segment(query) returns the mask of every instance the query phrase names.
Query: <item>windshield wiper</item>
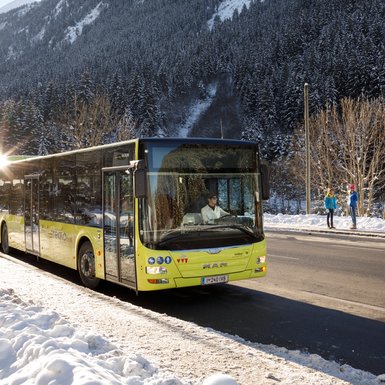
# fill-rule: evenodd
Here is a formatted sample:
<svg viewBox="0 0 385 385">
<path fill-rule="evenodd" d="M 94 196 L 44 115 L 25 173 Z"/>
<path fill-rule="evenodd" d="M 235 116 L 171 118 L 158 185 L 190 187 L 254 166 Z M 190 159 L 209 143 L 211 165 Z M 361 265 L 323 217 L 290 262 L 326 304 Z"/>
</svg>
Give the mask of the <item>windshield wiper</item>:
<svg viewBox="0 0 385 385">
<path fill-rule="evenodd" d="M 169 243 L 181 238 L 185 238 L 193 236 L 202 236 L 206 232 L 214 230 L 223 229 L 235 229 L 240 231 L 246 234 L 254 239 L 258 238 L 256 234 L 249 228 L 241 225 L 223 225 L 211 226 L 212 225 L 205 227 L 201 227 L 198 231 L 196 228 L 195 231 L 185 231 L 187 230 L 179 231 L 171 231 L 163 235 L 163 236 L 156 244 L 156 248 L 163 247 Z"/>
<path fill-rule="evenodd" d="M 162 246 L 168 243 L 169 242 L 179 238 L 189 236 L 195 233 L 196 232 L 191 231 L 187 232 L 183 231 L 177 231 L 179 232 L 173 231 L 166 233 L 156 244 L 157 247 Z"/>
</svg>

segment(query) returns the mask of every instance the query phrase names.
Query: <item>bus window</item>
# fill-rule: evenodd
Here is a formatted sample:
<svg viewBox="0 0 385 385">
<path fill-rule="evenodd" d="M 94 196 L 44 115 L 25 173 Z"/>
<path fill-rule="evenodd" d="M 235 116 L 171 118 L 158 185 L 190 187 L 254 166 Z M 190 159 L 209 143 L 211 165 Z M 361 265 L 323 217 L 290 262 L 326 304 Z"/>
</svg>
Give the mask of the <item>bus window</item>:
<svg viewBox="0 0 385 385">
<path fill-rule="evenodd" d="M 16 215 L 23 215 L 23 187 L 24 181 L 23 179 L 15 178 L 12 182 L 11 188 L 10 201 L 10 213 Z"/>
<path fill-rule="evenodd" d="M 115 167 L 120 166 L 129 165 L 130 161 L 134 159 L 134 152 L 135 148 L 134 144 L 129 144 L 116 148 L 107 148 L 104 150 L 104 154 L 103 167 Z"/>
<path fill-rule="evenodd" d="M 102 203 L 101 192 L 101 172 L 100 174 L 102 151 L 86 152 L 77 154 L 76 160 L 77 164 L 77 179 L 76 202 L 76 223 L 82 225 L 87 225 L 97 227 L 102 227 L 102 216 L 101 207 Z"/>
<path fill-rule="evenodd" d="M 229 179 L 218 179 L 218 196 L 219 200 L 226 210 L 232 213 L 238 213 L 240 214 L 245 211 L 245 201 L 242 195 L 243 186 L 240 178 L 233 178 Z"/>
<path fill-rule="evenodd" d="M 74 155 L 71 156 L 55 158 L 54 178 L 53 189 L 54 203 L 56 210 L 56 220 L 59 220 L 65 223 L 74 223 L 74 203 L 76 190 L 75 189 L 76 168 L 75 157 Z"/>
<path fill-rule="evenodd" d="M 148 159 L 148 196 L 146 200 L 147 206 L 141 206 L 142 217 L 146 217 L 146 211 L 149 224 L 141 232 L 142 240 L 146 246 L 157 249 L 170 249 L 181 250 L 199 247 L 216 247 L 249 244 L 261 240 L 263 236 L 262 221 L 256 217 L 261 215 L 260 211 L 255 211 L 256 171 L 257 166 L 255 147 L 215 147 L 194 145 L 188 146 L 174 147 L 168 145 L 160 148 L 147 149 Z M 208 204 L 208 195 L 214 192 L 218 197 L 218 205 L 225 211 L 226 215 L 222 212 L 221 217 L 214 221 L 206 224 L 202 220 L 201 209 Z"/>
<path fill-rule="evenodd" d="M 0 212 L 5 214 L 9 212 L 9 201 L 10 185 L 11 185 L 10 181 L 5 178 L 6 177 L 1 177 L 0 182 Z"/>
<path fill-rule="evenodd" d="M 53 220 L 54 216 L 54 210 L 53 187 L 53 168 L 52 170 L 53 163 L 51 159 L 46 159 L 41 161 L 41 167 L 42 169 L 40 177 L 40 215 L 41 219 L 48 220 Z"/>
</svg>

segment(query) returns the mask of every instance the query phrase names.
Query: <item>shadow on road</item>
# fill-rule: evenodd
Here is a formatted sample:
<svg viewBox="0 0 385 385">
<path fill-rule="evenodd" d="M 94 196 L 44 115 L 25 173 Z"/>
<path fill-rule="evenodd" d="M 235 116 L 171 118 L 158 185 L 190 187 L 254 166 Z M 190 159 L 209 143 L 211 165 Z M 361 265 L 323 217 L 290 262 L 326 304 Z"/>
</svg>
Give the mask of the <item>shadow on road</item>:
<svg viewBox="0 0 385 385">
<path fill-rule="evenodd" d="M 191 288 L 148 293 L 142 293 L 138 296 L 114 285 L 104 283 L 101 289 L 105 294 L 117 296 L 121 299 L 145 308 L 194 323 L 204 327 L 209 327 L 221 332 L 237 335 L 248 341 L 265 344 L 272 344 L 292 350 L 298 350 L 319 355 L 327 360 L 332 360 L 379 375 L 385 373 L 385 323 L 364 318 L 337 311 L 308 304 L 282 297 L 229 284 L 225 285 Z"/>
</svg>

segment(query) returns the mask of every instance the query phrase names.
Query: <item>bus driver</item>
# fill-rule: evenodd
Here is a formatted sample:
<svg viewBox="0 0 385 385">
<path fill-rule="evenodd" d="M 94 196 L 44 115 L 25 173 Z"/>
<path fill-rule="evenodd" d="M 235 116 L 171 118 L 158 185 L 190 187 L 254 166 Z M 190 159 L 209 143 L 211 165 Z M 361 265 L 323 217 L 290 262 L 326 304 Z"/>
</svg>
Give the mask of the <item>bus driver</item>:
<svg viewBox="0 0 385 385">
<path fill-rule="evenodd" d="M 217 205 L 217 197 L 215 193 L 211 193 L 208 198 L 208 204 L 201 209 L 202 220 L 204 224 L 214 224 L 216 219 L 218 219 L 226 215 L 230 215 L 229 213 L 225 211 Z"/>
</svg>

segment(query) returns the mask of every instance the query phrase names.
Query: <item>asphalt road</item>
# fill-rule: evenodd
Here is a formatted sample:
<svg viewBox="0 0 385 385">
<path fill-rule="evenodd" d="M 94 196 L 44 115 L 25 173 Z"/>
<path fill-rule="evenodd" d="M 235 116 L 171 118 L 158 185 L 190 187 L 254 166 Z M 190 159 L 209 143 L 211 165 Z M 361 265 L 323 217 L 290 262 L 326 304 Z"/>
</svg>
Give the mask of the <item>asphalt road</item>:
<svg viewBox="0 0 385 385">
<path fill-rule="evenodd" d="M 385 240 L 332 234 L 324 235 L 276 232 L 267 233 L 268 241 L 268 275 L 264 278 L 244 281 L 228 284 L 146 293 L 137 296 L 131 291 L 116 285 L 104 282 L 98 291 L 146 308 L 233 335 L 237 335 L 249 341 L 280 346 L 291 350 L 295 349 L 319 355 L 328 360 L 334 360 L 376 374 L 385 374 Z M 42 268 L 72 281 L 81 283 L 76 272 L 41 260 L 38 264 Z"/>
<path fill-rule="evenodd" d="M 273 232 L 268 234 L 269 274 L 266 278 L 266 289 L 271 293 L 298 299 L 314 304 L 385 322 L 385 239 L 381 238 L 348 236 L 335 234 L 310 234 Z"/>
</svg>

